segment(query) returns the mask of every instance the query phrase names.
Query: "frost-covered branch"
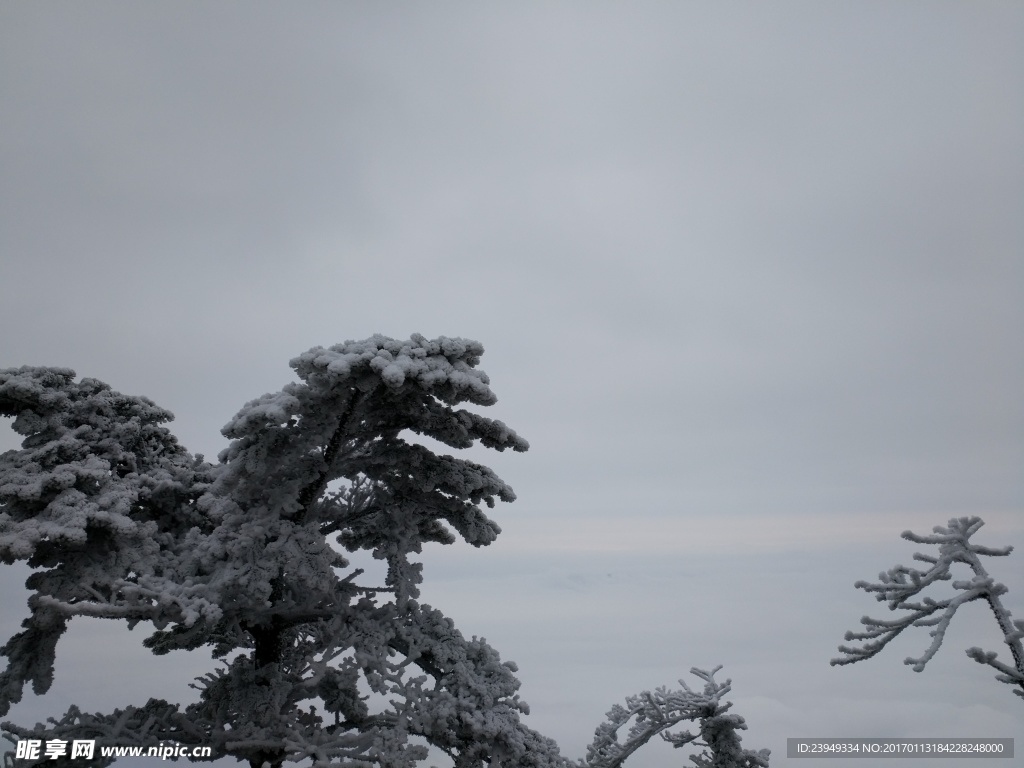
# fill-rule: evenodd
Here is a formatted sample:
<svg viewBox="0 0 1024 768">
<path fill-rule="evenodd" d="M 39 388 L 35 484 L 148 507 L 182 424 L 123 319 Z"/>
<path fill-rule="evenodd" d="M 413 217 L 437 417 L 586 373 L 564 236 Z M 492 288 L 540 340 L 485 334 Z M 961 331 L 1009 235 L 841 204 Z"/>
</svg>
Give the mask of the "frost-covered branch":
<svg viewBox="0 0 1024 768">
<path fill-rule="evenodd" d="M 880 620 L 864 616 L 860 622 L 867 628 L 861 632 L 847 632 L 844 639 L 867 641 L 860 647 L 841 645 L 838 650 L 845 655 L 831 660 L 832 665 L 852 664 L 874 656 L 907 628 L 913 626 L 935 627 L 930 633 L 932 642 L 921 656 L 907 658 L 904 663 L 921 672 L 941 646 L 946 631 L 957 610 L 966 603 L 982 600 L 988 604 L 1010 651 L 1014 666 L 998 662 L 996 652 L 987 652 L 975 647 L 966 652 L 971 658 L 998 671 L 996 679 L 1014 686 L 1016 695 L 1024 697 L 1024 621 L 1014 620 L 1000 598 L 1008 591 L 1004 585 L 994 581 L 981 562 L 981 556 L 1009 556 L 1013 547 L 993 548 L 971 543 L 970 539 L 985 523 L 978 517 L 951 518 L 946 527 L 935 526 L 933 535 L 920 536 L 906 530 L 901 537 L 916 543 L 938 545 L 938 557 L 916 553 L 914 559 L 931 565 L 928 569 L 921 570 L 900 565 L 880 574 L 877 583 L 858 581 L 855 586 L 875 595 L 878 602 L 886 602 L 891 611 L 905 610 L 910 612 L 894 620 Z M 942 581 L 949 581 L 958 594 L 940 601 L 920 594 L 931 585 Z M 952 566 L 957 563 L 968 566 L 974 574 L 969 580 L 953 581 Z"/>
<path fill-rule="evenodd" d="M 704 681 L 703 691 L 695 692 L 681 679 L 682 689 L 673 691 L 663 687 L 628 697 L 625 706 L 615 705 L 607 714 L 607 720 L 597 728 L 594 740 L 588 749 L 586 762 L 589 768 L 618 768 L 641 747 L 657 735 L 677 748 L 693 743 L 711 750 L 690 758 L 697 766 L 711 768 L 768 768 L 769 750 L 752 751 L 743 749 L 738 731 L 746 728 L 743 717 L 726 713 L 732 703 L 721 700 L 731 689 L 731 679 L 719 684 L 714 678 L 720 667 L 710 671 L 692 668 L 691 673 Z M 698 734 L 687 731 L 672 733 L 668 730 L 685 721 L 698 723 Z M 632 722 L 624 740 L 620 743 L 619 732 Z"/>
</svg>

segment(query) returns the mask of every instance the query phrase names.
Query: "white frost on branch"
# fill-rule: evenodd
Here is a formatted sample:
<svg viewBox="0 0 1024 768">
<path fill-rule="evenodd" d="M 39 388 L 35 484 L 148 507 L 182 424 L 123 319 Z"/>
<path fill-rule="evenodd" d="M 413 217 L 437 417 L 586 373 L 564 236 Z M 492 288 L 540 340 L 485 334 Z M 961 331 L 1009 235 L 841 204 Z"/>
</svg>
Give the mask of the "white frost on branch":
<svg viewBox="0 0 1024 768">
<path fill-rule="evenodd" d="M 852 664 L 874 656 L 908 627 L 934 627 L 930 633 L 932 640 L 922 656 L 906 658 L 904 662 L 920 673 L 939 650 L 951 620 L 961 606 L 977 600 L 985 600 L 993 614 L 1013 660 L 1013 667 L 997 660 L 997 654 L 974 647 L 966 650 L 969 657 L 998 671 L 997 680 L 1014 686 L 1014 694 L 1024 697 L 1024 620 L 1014 620 L 1000 598 L 1008 591 L 1006 586 L 993 580 L 980 561 L 982 556 L 1002 557 L 1011 554 L 1013 547 L 993 548 L 971 543 L 970 539 L 985 523 L 978 517 L 951 518 L 946 526 L 935 526 L 933 535 L 920 536 L 906 530 L 901 537 L 915 543 L 936 545 L 940 548 L 937 556 L 915 553 L 914 559 L 931 565 L 924 570 L 898 565 L 886 572 L 880 573 L 878 582 L 857 581 L 855 586 L 875 595 L 878 602 L 886 602 L 891 611 L 904 610 L 909 612 L 894 620 L 881 620 L 863 616 L 860 622 L 867 628 L 861 632 L 847 631 L 844 639 L 867 641 L 860 647 L 841 645 L 838 650 L 845 655 L 830 660 L 832 665 Z M 919 596 L 929 585 L 950 580 L 957 595 L 941 600 Z M 968 566 L 974 575 L 969 580 L 953 581 L 952 568 L 957 563 Z"/>
<path fill-rule="evenodd" d="M 615 705 L 607 714 L 607 720 L 597 728 L 594 740 L 588 749 L 586 764 L 591 768 L 618 768 L 634 753 L 656 735 L 678 748 L 692 744 L 705 747 L 705 752 L 689 757 L 699 768 L 768 768 L 770 750 L 754 751 L 743 749 L 738 731 L 746 729 L 744 718 L 728 712 L 732 703 L 723 701 L 723 697 L 731 691 L 731 679 L 719 684 L 714 678 L 721 665 L 710 671 L 692 668 L 691 673 L 704 681 L 703 691 L 695 692 L 681 679 L 682 690 L 673 691 L 663 687 L 628 697 L 625 706 Z M 698 723 L 697 734 L 686 731 L 672 733 L 668 730 L 686 721 Z M 620 743 L 619 732 L 632 721 L 624 741 Z"/>
</svg>

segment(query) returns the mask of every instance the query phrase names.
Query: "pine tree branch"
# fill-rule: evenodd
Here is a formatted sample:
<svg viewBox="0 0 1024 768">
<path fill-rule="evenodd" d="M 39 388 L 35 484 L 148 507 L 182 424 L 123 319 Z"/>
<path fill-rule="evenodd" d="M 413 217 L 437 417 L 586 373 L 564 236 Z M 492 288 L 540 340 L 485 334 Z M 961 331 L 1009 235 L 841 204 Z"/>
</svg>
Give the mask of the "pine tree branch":
<svg viewBox="0 0 1024 768">
<path fill-rule="evenodd" d="M 713 677 L 722 667 L 708 671 L 692 668 L 690 672 L 705 682 L 702 693 L 695 692 L 681 679 L 682 690 L 671 691 L 663 687 L 626 698 L 626 706 L 616 705 L 607 713 L 607 721 L 597 728 L 594 740 L 588 748 L 586 762 L 588 768 L 620 768 L 627 759 L 656 735 L 678 748 L 694 743 L 710 750 L 710 754 L 705 753 L 691 758 L 697 765 L 719 768 L 768 768 L 769 749 L 756 752 L 742 749 L 737 731 L 747 728 L 741 716 L 725 714 L 732 704 L 721 700 L 731 689 L 731 679 L 719 684 Z M 686 731 L 673 734 L 667 730 L 685 721 L 697 722 L 705 742 L 697 742 L 699 736 Z M 632 721 L 625 742 L 619 743 L 619 731 Z"/>
<path fill-rule="evenodd" d="M 914 559 L 932 565 L 926 571 L 900 565 L 880 574 L 878 583 L 859 581 L 854 586 L 874 594 L 879 602 L 886 602 L 891 611 L 906 610 L 909 614 L 894 620 L 880 620 L 864 616 L 860 621 L 867 628 L 861 632 L 846 632 L 845 640 L 867 640 L 861 647 L 838 646 L 843 655 L 829 661 L 832 666 L 852 664 L 873 657 L 907 628 L 914 626 L 935 627 L 930 633 L 932 641 L 921 657 L 907 657 L 904 662 L 920 673 L 939 650 L 952 617 L 963 604 L 983 599 L 990 607 L 1014 661 L 1014 668 L 995 661 L 997 655 L 974 648 L 967 651 L 969 657 L 1000 670 L 997 680 L 1022 688 L 1016 695 L 1024 695 L 1024 651 L 1021 642 L 1023 634 L 1021 621 L 1015 622 L 1000 598 L 1008 588 L 994 581 L 982 564 L 980 556 L 1009 556 L 1013 547 L 993 548 L 971 543 L 970 539 L 985 523 L 976 516 L 950 519 L 946 527 L 936 526 L 932 535 L 920 536 L 906 530 L 901 537 L 916 543 L 938 545 L 938 556 L 915 553 Z M 958 594 L 943 601 L 919 596 L 926 588 L 940 581 L 949 581 Z M 952 581 L 952 566 L 957 563 L 967 565 L 974 573 L 970 580 Z"/>
</svg>

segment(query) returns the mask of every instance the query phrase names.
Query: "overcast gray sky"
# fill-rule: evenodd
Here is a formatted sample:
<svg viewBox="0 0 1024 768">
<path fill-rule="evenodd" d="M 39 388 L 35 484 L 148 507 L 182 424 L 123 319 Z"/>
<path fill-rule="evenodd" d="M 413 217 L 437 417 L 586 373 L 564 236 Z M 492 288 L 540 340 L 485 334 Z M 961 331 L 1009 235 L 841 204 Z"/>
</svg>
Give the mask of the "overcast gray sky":
<svg viewBox="0 0 1024 768">
<path fill-rule="evenodd" d="M 984 2 L 735 3 L 603 2 L 487 3 L 2 3 L 0 20 L 0 365 L 64 365 L 172 409 L 183 444 L 213 457 L 226 444 L 218 430 L 244 402 L 290 381 L 289 359 L 311 346 L 381 334 L 479 338 L 499 404 L 490 411 L 532 442 L 529 454 L 480 456 L 516 488 L 520 500 L 495 512 L 505 534 L 481 552 L 458 546 L 426 553 L 425 598 L 519 663 L 531 724 L 579 757 L 606 709 L 626 695 L 684 677 L 691 666 L 726 665 L 749 746 L 770 747 L 782 766 L 787 736 L 1013 736 L 1024 750 L 1020 704 L 962 649 L 999 641 L 984 611 L 968 611 L 928 670 L 917 676 L 900 662 L 925 648 L 927 636 L 907 637 L 883 657 L 848 668 L 827 666 L 844 632 L 878 605 L 851 585 L 911 556 L 898 534 L 975 513 L 989 522 L 979 539 L 1022 549 L 994 566 L 1024 618 L 1024 4 Z M 78 619 L 59 651 L 58 681 L 47 698 L 28 697 L 11 718 L 33 722 L 68 706 L 107 710 L 154 695 L 185 701 L 208 659 L 146 656 L 138 633 Z M 0 572 L 0 636 L 10 636 L 24 614 L 20 570 Z M 635 768 L 660 766 L 673 756 L 655 747 L 634 757 Z M 0 450 L 17 447 L 13 432 L 0 423 Z"/>
</svg>

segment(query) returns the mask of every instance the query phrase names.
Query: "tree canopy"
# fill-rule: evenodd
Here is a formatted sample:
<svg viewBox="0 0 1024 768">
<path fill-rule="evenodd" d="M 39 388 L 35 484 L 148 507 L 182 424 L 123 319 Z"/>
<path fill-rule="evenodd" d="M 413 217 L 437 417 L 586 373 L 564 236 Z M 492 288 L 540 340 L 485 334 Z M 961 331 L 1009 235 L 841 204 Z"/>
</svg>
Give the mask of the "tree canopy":
<svg viewBox="0 0 1024 768">
<path fill-rule="evenodd" d="M 56 647 L 71 618 L 89 615 L 153 627 L 143 643 L 155 653 L 206 648 L 218 663 L 196 683 L 200 701 L 183 707 L 157 698 L 104 715 L 85 714 L 73 706 L 64 716 L 30 729 L 6 723 L 3 728 L 16 738 L 88 738 L 103 744 L 148 746 L 168 742 L 212 747 L 212 758 L 233 756 L 257 768 L 278 768 L 286 759 L 326 766 L 412 766 L 426 757 L 425 742 L 449 754 L 455 766 L 569 766 L 554 742 L 524 725 L 515 667 L 480 638 L 466 639 L 439 610 L 418 602 L 422 566 L 412 559 L 426 543 L 488 545 L 501 531 L 487 513 L 497 501 L 512 502 L 514 491 L 485 465 L 435 452 L 407 436 L 425 436 L 456 450 L 479 444 L 498 451 L 526 451 L 529 443 L 508 426 L 459 405 L 489 406 L 497 402 L 485 373 L 477 368 L 484 348 L 476 341 L 453 338 L 395 340 L 380 336 L 307 351 L 290 361 L 298 381 L 247 403 L 221 431 L 231 441 L 213 464 L 183 448 L 165 425 L 173 416 L 144 397 L 128 396 L 65 368 L 26 367 L 0 371 L 0 411 L 23 437 L 22 448 L 0 455 L 0 559 L 31 566 L 29 613 L 22 630 L 0 648 L 8 663 L 0 678 L 0 715 L 20 700 L 26 685 L 43 695 L 53 682 Z M 656 734 L 679 746 L 693 742 L 708 746 L 702 765 L 767 766 L 767 751 L 752 753 L 738 746 L 744 719 L 726 713 L 729 683 L 717 683 L 712 672 L 693 671 L 705 681 L 704 691 L 647 692 L 610 711 L 586 759 L 572 765 L 612 768 Z M 365 551 L 387 564 L 384 584 L 366 584 L 343 553 Z M 671 734 L 666 729 L 688 719 L 699 723 L 699 734 Z M 619 744 L 617 732 L 635 718 L 626 743 Z"/>
</svg>

